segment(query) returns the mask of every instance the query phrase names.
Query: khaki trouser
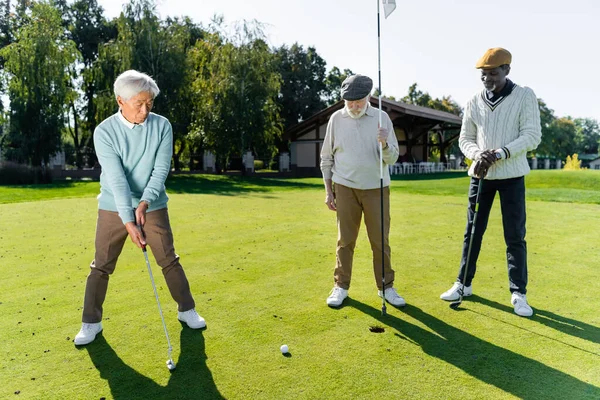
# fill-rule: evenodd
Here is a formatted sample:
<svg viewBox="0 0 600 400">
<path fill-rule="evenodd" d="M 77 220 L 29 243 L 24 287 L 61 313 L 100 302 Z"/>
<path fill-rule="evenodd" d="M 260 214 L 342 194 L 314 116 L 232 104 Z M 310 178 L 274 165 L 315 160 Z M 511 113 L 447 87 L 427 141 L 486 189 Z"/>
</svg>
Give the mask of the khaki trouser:
<svg viewBox="0 0 600 400">
<path fill-rule="evenodd" d="M 362 214 L 364 214 L 365 223 L 373 255 L 373 270 L 378 289 L 382 290 L 382 273 L 381 269 L 382 257 L 381 214 L 381 202 L 380 189 L 360 190 L 347 187 L 336 183 L 334 189 L 336 201 L 338 230 L 338 237 L 336 257 L 336 267 L 334 271 L 334 277 L 335 285 L 344 289 L 349 289 L 351 279 L 354 250 L 360 227 Z M 391 266 L 391 252 L 389 244 L 390 216 L 389 207 L 389 187 L 383 187 L 385 241 L 384 245 L 385 253 L 385 288 L 392 287 L 395 273 Z"/>
<path fill-rule="evenodd" d="M 114 272 L 117 261 L 128 235 L 126 228 L 117 213 L 103 210 L 99 210 L 96 230 L 95 247 L 95 258 L 90 265 L 91 271 L 87 278 L 82 319 L 83 323 L 96 323 L 102 321 L 102 306 L 105 299 L 110 275 Z M 167 208 L 147 213 L 144 229 L 147 244 L 151 249 L 157 264 L 162 268 L 162 272 L 172 297 L 177 302 L 179 311 L 186 311 L 196 307 L 191 294 L 189 284 L 179 260 L 179 256 L 175 252 Z M 140 250 L 140 265 L 145 263 Z"/>
</svg>

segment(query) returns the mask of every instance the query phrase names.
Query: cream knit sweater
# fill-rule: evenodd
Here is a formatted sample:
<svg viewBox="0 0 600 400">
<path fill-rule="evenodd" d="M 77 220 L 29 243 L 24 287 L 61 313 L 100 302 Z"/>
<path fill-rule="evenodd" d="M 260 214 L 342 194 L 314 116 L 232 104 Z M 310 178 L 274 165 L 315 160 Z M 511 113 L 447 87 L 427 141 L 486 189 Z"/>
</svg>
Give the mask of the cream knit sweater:
<svg viewBox="0 0 600 400">
<path fill-rule="evenodd" d="M 519 177 L 528 174 L 530 170 L 526 157 L 527 152 L 535 149 L 541 141 L 541 130 L 539 106 L 534 92 L 529 88 L 515 85 L 513 91 L 507 96 L 493 109 L 484 101 L 485 91 L 476 94 L 466 105 L 459 140 L 459 146 L 464 155 L 468 158 L 475 161 L 479 160 L 482 152 L 487 149 L 495 150 L 504 147 L 508 149 L 509 157 L 497 161 L 490 168 L 485 179 L 505 179 Z M 470 176 L 474 176 L 474 162 L 468 172 Z"/>
</svg>

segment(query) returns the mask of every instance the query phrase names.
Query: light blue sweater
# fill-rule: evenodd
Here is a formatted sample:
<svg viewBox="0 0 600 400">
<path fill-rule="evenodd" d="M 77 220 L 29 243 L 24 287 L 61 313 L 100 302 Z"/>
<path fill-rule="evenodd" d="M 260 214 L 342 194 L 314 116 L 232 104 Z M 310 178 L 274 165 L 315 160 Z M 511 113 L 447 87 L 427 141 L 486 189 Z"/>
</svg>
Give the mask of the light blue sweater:
<svg viewBox="0 0 600 400">
<path fill-rule="evenodd" d="M 135 222 L 134 209 L 143 199 L 150 203 L 148 211 L 166 208 L 168 199 L 164 184 L 170 169 L 173 146 L 173 137 L 171 125 L 167 119 L 151 112 L 143 124 L 138 125 L 130 124 L 122 116 L 119 111 L 98 125 L 94 133 L 94 143 L 97 156 L 102 169 L 100 180 L 101 190 L 98 198 L 100 210 L 117 211 L 124 224 L 128 222 Z"/>
</svg>

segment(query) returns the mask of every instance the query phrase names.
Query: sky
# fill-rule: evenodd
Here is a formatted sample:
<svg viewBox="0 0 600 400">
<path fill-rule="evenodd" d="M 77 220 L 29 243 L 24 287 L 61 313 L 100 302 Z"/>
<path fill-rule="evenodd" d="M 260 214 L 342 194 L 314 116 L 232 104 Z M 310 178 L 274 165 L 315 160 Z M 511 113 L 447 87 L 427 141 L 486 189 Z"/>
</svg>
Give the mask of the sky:
<svg viewBox="0 0 600 400">
<path fill-rule="evenodd" d="M 411 84 L 417 83 L 419 89 L 435 97 L 450 96 L 462 106 L 482 87 L 475 63 L 489 47 L 503 47 L 511 51 L 513 60 L 509 77 L 517 84 L 530 87 L 555 113 L 556 117 L 591 118 L 600 119 L 600 75 L 597 70 L 600 66 L 600 0 L 504 0 L 500 1 L 480 0 L 396 0 L 396 10 L 385 20 L 381 9 L 381 93 L 399 98 L 406 95 Z M 370 76 L 378 86 L 377 13 L 377 0 L 157 0 L 159 16 L 187 16 L 207 27 L 213 15 L 223 15 L 227 24 L 245 20 L 256 20 L 264 24 L 268 42 L 272 46 L 299 44 L 305 47 L 312 46 L 327 63 L 327 70 L 334 66 Z M 118 17 L 124 2 L 116 0 L 98 0 L 108 18 Z"/>
</svg>

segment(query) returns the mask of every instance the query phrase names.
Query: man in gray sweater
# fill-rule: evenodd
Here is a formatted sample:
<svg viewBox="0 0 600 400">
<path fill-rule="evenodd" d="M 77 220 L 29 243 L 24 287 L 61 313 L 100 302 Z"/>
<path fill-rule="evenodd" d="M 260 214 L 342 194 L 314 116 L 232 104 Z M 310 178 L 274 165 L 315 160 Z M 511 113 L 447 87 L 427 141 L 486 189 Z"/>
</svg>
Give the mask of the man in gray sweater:
<svg viewBox="0 0 600 400">
<path fill-rule="evenodd" d="M 485 89 L 473 97 L 466 105 L 459 140 L 459 146 L 464 155 L 473 161 L 469 171 L 471 178 L 467 224 L 464 236 L 462 256 L 457 282 L 439 297 L 444 300 L 453 301 L 459 299 L 459 292 L 464 285 L 464 296 L 472 295 L 472 283 L 484 233 L 496 192 L 499 192 L 505 241 L 511 302 L 517 315 L 529 317 L 534 313 L 526 300 L 527 270 L 525 187 L 524 176 L 530 171 L 526 156 L 527 152 L 535 149 L 541 141 L 541 130 L 539 106 L 534 92 L 529 88 L 517 85 L 508 79 L 512 57 L 508 51 L 502 48 L 488 49 L 475 66 L 481 70 L 481 79 Z M 476 224 L 468 267 L 466 261 L 475 209 L 476 195 L 480 184 L 482 186 Z M 467 268 L 466 281 L 462 282 L 465 270 Z"/>
<path fill-rule="evenodd" d="M 395 306 L 404 306 L 406 301 L 393 289 L 394 271 L 391 266 L 391 252 L 388 239 L 390 224 L 389 195 L 390 176 L 387 166 L 395 163 L 399 155 L 399 149 L 392 122 L 386 113 L 382 112 L 382 127 L 378 126 L 378 111 L 369 105 L 369 99 L 373 84 L 371 79 L 362 75 L 354 75 L 347 78 L 341 85 L 341 95 L 345 102 L 345 107 L 332 115 L 329 120 L 321 154 L 321 166 L 326 192 L 325 203 L 329 209 L 337 212 L 338 237 L 334 275 L 334 287 L 326 303 L 331 307 L 339 307 L 347 296 L 350 285 L 354 250 L 363 214 L 373 255 L 373 268 L 379 296 L 384 296 L 389 303 Z M 383 149 L 383 188 L 385 242 L 382 243 L 381 230 L 380 158 L 379 142 Z M 385 288 L 382 287 L 382 261 L 385 268 Z M 382 260 L 382 244 L 385 256 Z"/>
</svg>

